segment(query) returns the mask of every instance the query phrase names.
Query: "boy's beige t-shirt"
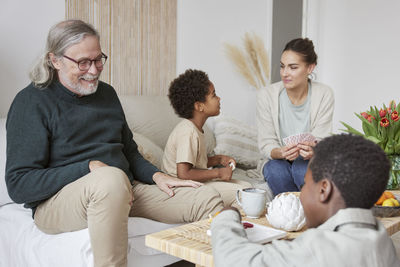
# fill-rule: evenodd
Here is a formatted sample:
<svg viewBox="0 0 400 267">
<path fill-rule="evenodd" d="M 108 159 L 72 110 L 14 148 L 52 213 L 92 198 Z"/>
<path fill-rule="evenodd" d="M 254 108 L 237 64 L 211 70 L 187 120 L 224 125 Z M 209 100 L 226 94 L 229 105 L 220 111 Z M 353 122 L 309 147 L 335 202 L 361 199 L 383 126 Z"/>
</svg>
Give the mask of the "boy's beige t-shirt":
<svg viewBox="0 0 400 267">
<path fill-rule="evenodd" d="M 189 163 L 193 165 L 193 168 L 202 169 L 207 169 L 208 158 L 207 155 L 204 133 L 199 130 L 189 119 L 184 119 L 179 123 L 178 123 L 170 135 L 164 150 L 161 170 L 172 176 L 177 177 L 177 163 Z"/>
</svg>

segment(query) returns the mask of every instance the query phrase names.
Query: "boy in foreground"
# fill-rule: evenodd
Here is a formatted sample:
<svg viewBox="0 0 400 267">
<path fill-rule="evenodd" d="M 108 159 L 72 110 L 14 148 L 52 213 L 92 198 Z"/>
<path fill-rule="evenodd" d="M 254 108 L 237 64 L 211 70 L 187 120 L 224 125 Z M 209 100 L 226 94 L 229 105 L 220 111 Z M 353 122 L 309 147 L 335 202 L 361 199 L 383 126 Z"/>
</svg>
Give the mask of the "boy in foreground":
<svg viewBox="0 0 400 267">
<path fill-rule="evenodd" d="M 385 154 L 380 147 L 362 137 L 342 134 L 329 137 L 322 140 L 314 149 L 314 155 L 305 176 L 305 183 L 302 188 L 300 197 L 307 221 L 308 230 L 292 241 L 282 240 L 277 240 L 265 245 L 255 244 L 248 241 L 240 219 L 240 215 L 232 208 L 225 209 L 212 221 L 212 243 L 215 266 L 337 266 L 400 266 L 393 244 L 384 227 L 373 215 L 370 209 L 385 189 L 388 180 L 390 164 Z"/>
<path fill-rule="evenodd" d="M 189 69 L 172 81 L 169 90 L 169 98 L 176 113 L 183 119 L 174 129 L 171 133 L 165 147 L 162 163 L 162 171 L 174 177 L 186 180 L 191 180 L 202 182 L 207 186 L 213 187 L 221 196 L 226 206 L 234 205 L 236 190 L 252 186 L 244 181 L 232 180 L 232 168 L 236 163 L 234 159 L 228 156 L 223 155 L 207 156 L 206 145 L 203 128 L 206 121 L 209 117 L 220 115 L 220 99 L 216 94 L 214 86 L 205 72 L 198 70 L 193 70 Z M 223 167 L 219 168 L 207 169 L 221 164 Z"/>
</svg>

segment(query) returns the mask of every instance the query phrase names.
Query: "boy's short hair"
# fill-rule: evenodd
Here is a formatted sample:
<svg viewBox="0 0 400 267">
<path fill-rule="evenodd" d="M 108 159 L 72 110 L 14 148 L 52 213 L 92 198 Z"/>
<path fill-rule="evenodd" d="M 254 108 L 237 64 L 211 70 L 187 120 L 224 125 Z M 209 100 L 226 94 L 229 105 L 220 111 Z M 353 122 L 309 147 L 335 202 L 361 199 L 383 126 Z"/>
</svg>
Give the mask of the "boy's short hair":
<svg viewBox="0 0 400 267">
<path fill-rule="evenodd" d="M 198 70 L 189 69 L 172 81 L 169 88 L 169 92 L 168 96 L 173 107 L 175 111 L 179 116 L 183 118 L 190 119 L 193 117 L 194 105 L 195 102 L 206 102 L 206 97 L 209 92 L 209 88 L 211 83 L 206 73 L 202 71 Z"/>
<path fill-rule="evenodd" d="M 319 142 L 314 149 L 314 156 L 310 162 L 309 167 L 312 172 L 313 181 L 317 182 L 325 178 L 330 179 L 336 186 L 339 190 L 344 200 L 347 207 L 364 208 L 368 209 L 372 207 L 386 188 L 389 177 L 390 163 L 385 153 L 379 146 L 368 140 L 360 136 L 344 134 L 328 137 Z"/>
</svg>

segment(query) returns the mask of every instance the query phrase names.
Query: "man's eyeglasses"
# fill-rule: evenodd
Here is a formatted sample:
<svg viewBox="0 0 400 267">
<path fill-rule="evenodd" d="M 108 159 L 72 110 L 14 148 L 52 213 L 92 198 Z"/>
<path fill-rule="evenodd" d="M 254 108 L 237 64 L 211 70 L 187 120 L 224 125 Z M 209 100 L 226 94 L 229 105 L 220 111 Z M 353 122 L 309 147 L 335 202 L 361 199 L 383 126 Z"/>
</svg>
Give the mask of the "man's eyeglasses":
<svg viewBox="0 0 400 267">
<path fill-rule="evenodd" d="M 85 71 L 89 70 L 93 62 L 94 62 L 96 68 L 99 69 L 103 68 L 103 66 L 106 62 L 108 57 L 103 52 L 101 56 L 101 57 L 92 60 L 90 59 L 85 59 L 78 61 L 75 60 L 67 56 L 64 55 L 62 56 L 70 60 L 78 65 L 79 70 L 84 71 Z"/>
</svg>

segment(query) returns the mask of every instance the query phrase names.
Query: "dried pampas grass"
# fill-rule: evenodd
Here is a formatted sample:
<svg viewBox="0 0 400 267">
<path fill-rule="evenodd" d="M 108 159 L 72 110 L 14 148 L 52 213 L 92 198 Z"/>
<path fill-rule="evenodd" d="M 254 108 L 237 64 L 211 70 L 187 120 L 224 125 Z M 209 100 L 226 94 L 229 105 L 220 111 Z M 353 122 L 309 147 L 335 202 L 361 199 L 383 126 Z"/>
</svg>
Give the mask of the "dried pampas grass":
<svg viewBox="0 0 400 267">
<path fill-rule="evenodd" d="M 265 86 L 268 82 L 270 77 L 269 75 L 270 71 L 268 54 L 266 50 L 262 39 L 254 33 L 252 34 L 246 33 L 243 39 L 244 47 L 244 52 L 236 46 L 228 44 L 225 44 L 225 51 L 229 59 L 233 62 L 236 67 L 237 71 L 249 82 L 249 84 L 258 89 Z"/>
<path fill-rule="evenodd" d="M 225 44 L 226 54 L 227 52 L 228 57 L 232 60 L 235 65 L 237 70 L 249 83 L 251 85 L 257 88 L 258 88 L 257 83 L 252 74 L 247 62 L 246 55 L 237 47 L 229 44 Z"/>
</svg>

